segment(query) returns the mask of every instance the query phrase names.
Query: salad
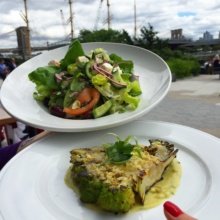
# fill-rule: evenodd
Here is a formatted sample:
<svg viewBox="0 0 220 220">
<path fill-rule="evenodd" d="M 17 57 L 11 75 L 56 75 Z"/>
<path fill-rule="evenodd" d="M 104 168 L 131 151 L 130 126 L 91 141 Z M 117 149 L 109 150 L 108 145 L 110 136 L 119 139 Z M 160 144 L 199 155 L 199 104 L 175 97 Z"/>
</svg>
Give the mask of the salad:
<svg viewBox="0 0 220 220">
<path fill-rule="evenodd" d="M 138 107 L 140 100 L 141 90 L 138 77 L 134 75 L 133 70 L 134 66 L 132 61 L 128 60 L 125 60 L 116 54 L 108 54 L 103 48 L 97 48 L 93 50 L 88 54 L 85 53 L 79 41 L 75 40 L 70 45 L 66 54 L 60 61 L 53 60 L 49 62 L 48 66 L 40 67 L 28 74 L 29 79 L 37 86 L 33 94 L 34 99 L 43 103 L 48 108 L 50 113 L 56 116 L 64 118 L 84 119 L 97 118 L 118 112 L 120 113 L 134 110 Z"/>
</svg>

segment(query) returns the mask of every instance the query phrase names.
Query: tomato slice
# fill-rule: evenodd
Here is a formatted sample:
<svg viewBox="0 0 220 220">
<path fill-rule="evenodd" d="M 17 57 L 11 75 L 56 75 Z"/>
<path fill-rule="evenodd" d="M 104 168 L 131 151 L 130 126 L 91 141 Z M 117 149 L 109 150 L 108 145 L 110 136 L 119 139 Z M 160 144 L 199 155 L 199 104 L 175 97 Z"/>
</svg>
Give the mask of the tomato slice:
<svg viewBox="0 0 220 220">
<path fill-rule="evenodd" d="M 76 99 L 79 101 L 80 101 L 81 105 L 85 105 L 85 104 L 90 102 L 92 98 L 91 93 L 91 89 L 93 88 L 87 88 L 87 87 L 83 89 L 79 94 Z"/>
<path fill-rule="evenodd" d="M 76 100 L 80 101 L 81 105 L 86 104 L 83 107 L 77 108 L 76 109 L 68 108 L 67 107 L 63 109 L 64 112 L 71 115 L 75 115 L 75 116 L 84 114 L 93 109 L 93 108 L 98 102 L 100 98 L 100 94 L 98 90 L 94 88 L 85 87 L 81 92 L 80 92 L 76 99 Z"/>
</svg>

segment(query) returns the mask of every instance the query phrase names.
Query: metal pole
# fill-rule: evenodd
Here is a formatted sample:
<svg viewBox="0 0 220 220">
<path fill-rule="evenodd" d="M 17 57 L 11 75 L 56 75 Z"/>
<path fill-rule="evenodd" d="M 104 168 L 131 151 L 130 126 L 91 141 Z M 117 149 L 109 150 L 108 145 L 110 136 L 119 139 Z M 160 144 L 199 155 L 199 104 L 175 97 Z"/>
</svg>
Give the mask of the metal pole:
<svg viewBox="0 0 220 220">
<path fill-rule="evenodd" d="M 136 0 L 134 0 L 134 35 L 135 39 L 137 35 L 137 27 L 136 14 Z"/>
<path fill-rule="evenodd" d="M 109 30 L 111 26 L 111 22 L 110 11 L 110 5 L 109 0 L 107 0 L 107 4 L 108 14 L 107 18 L 108 26 L 108 30 Z"/>
<path fill-rule="evenodd" d="M 70 14 L 70 18 L 71 32 L 71 39 L 75 38 L 74 37 L 74 33 L 73 22 L 73 18 L 72 5 L 72 0 L 69 0 L 69 6 Z"/>
<path fill-rule="evenodd" d="M 25 14 L 25 20 L 27 28 L 28 32 L 29 30 L 29 26 L 28 13 L 27 4 L 27 0 L 24 0 Z"/>
<path fill-rule="evenodd" d="M 24 16 L 25 21 L 27 29 L 26 33 L 24 34 L 25 40 L 25 45 L 24 43 L 25 47 L 25 54 L 26 52 L 25 56 L 27 53 L 29 57 L 31 55 L 31 51 L 30 36 L 30 29 L 29 25 L 28 12 L 27 4 L 27 0 L 24 0 L 25 15 Z M 26 45 L 26 40 L 28 41 L 28 45 Z"/>
</svg>

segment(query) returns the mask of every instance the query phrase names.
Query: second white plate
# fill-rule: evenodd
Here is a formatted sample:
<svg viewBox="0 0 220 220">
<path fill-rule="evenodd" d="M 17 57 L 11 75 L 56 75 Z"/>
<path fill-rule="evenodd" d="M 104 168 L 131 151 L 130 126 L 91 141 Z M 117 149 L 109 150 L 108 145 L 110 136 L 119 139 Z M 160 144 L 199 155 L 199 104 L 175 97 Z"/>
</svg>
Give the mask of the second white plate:
<svg viewBox="0 0 220 220">
<path fill-rule="evenodd" d="M 220 203 L 220 174 L 219 170 L 220 140 L 203 132 L 190 128 L 173 124 L 158 122 L 144 122 L 136 121 L 113 129 L 108 129 L 101 131 L 77 134 L 61 133 L 54 133 L 33 144 L 13 158 L 4 168 L 0 174 L 0 219 L 7 220 L 78 220 L 147 220 L 164 219 L 162 205 L 149 210 L 135 212 L 122 215 L 116 215 L 103 212 L 97 212 L 88 208 L 80 202 L 78 196 L 70 189 L 65 185 L 64 178 L 69 165 L 70 150 L 75 147 L 85 147 L 97 145 L 107 142 L 113 141 L 113 137 L 106 133 L 113 132 L 119 135 L 123 138 L 129 135 L 135 135 L 142 144 L 152 138 L 159 138 L 174 143 L 179 150 L 177 158 L 181 163 L 183 171 L 181 184 L 176 193 L 170 200 L 180 205 L 182 209 L 201 220 L 214 219 L 220 219 L 220 214 L 217 209 Z"/>
</svg>

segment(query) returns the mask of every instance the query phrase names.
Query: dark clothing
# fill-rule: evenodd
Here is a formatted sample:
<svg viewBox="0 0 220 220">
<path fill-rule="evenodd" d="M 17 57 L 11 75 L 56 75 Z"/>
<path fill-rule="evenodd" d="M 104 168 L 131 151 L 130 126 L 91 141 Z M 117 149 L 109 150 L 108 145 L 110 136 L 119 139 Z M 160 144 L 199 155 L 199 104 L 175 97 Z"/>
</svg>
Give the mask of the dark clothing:
<svg viewBox="0 0 220 220">
<path fill-rule="evenodd" d="M 15 144 L 13 144 L 9 146 L 0 148 L 0 171 L 6 163 L 14 156 L 16 155 L 19 145 L 20 147 L 21 142 Z"/>
<path fill-rule="evenodd" d="M 13 71 L 15 68 L 11 62 L 7 62 L 9 63 L 6 63 L 6 65 L 8 68 L 9 72 Z"/>
<path fill-rule="evenodd" d="M 220 67 L 220 61 L 219 60 L 215 60 L 213 63 L 213 67 Z"/>
<path fill-rule="evenodd" d="M 7 72 L 7 66 L 3 63 L 1 63 L 0 66 L 0 78 L 2 78 L 4 80 L 6 78 Z"/>
</svg>

